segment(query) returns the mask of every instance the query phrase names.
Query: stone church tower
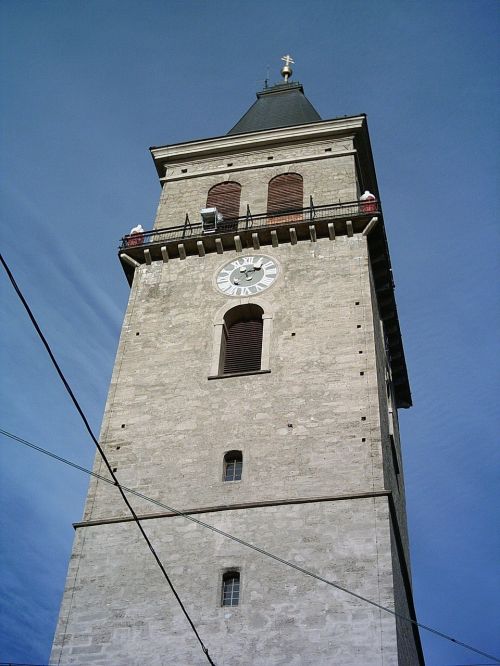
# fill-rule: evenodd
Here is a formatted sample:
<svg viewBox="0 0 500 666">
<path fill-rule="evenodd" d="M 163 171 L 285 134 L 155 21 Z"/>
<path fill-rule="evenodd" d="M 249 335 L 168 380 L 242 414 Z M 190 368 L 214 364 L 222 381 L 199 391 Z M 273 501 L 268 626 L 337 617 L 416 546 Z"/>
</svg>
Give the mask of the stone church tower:
<svg viewBox="0 0 500 666">
<path fill-rule="evenodd" d="M 162 190 L 153 231 L 138 230 L 123 239 L 119 255 L 131 288 L 101 432 L 101 443 L 121 483 L 158 502 L 180 510 L 409 618 L 414 618 L 397 410 L 412 405 L 395 301 L 393 278 L 365 115 L 321 120 L 299 84 L 288 81 L 290 61 L 286 62 L 284 83 L 264 88 L 243 118 L 225 136 L 151 148 Z M 216 666 L 411 666 L 424 663 L 416 626 L 141 498 L 129 497 Z M 82 522 L 75 524 L 76 536 L 50 664 L 120 666 L 200 666 L 209 663 L 114 486 L 92 478 Z M 94 471 L 107 474 L 99 458 Z"/>
</svg>

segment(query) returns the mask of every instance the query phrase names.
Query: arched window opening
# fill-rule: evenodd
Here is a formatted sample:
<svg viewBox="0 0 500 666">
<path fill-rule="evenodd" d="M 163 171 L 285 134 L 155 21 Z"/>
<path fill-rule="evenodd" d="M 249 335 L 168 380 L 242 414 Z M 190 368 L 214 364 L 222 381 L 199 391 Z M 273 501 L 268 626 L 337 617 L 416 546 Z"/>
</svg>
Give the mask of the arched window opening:
<svg viewBox="0 0 500 666">
<path fill-rule="evenodd" d="M 223 217 L 223 225 L 230 223 L 239 217 L 240 209 L 241 186 L 238 182 L 228 181 L 216 185 L 211 188 L 208 193 L 206 207 L 211 208 L 215 207 Z"/>
<path fill-rule="evenodd" d="M 254 298 L 252 302 L 241 305 L 233 305 L 229 300 L 216 313 L 213 320 L 213 345 L 208 380 L 218 379 L 236 376 L 248 373 L 269 373 L 272 329 L 274 311 L 272 306 L 260 298 Z M 238 335 L 242 327 L 247 329 L 248 335 Z M 238 322 L 239 326 L 233 327 Z M 254 323 L 244 323 L 249 321 Z"/>
<path fill-rule="evenodd" d="M 224 463 L 223 478 L 224 482 L 241 480 L 242 476 L 243 458 L 241 451 L 230 451 L 224 455 Z"/>
<path fill-rule="evenodd" d="M 224 324 L 221 344 L 220 373 L 225 375 L 230 374 L 260 371 L 261 367 L 263 328 L 263 309 L 255 304 L 237 306 L 228 311 L 224 317 Z"/>
<path fill-rule="evenodd" d="M 222 583 L 221 606 L 235 606 L 239 605 L 240 591 L 240 573 L 237 571 L 229 571 L 223 574 Z"/>
<path fill-rule="evenodd" d="M 267 206 L 268 222 L 272 224 L 279 222 L 292 222 L 302 220 L 302 213 L 296 213 L 292 214 L 291 211 L 303 208 L 303 180 L 301 175 L 296 173 L 288 173 L 279 175 L 270 180 L 268 187 L 268 197 Z M 287 214 L 279 215 L 279 213 L 289 213 Z"/>
</svg>

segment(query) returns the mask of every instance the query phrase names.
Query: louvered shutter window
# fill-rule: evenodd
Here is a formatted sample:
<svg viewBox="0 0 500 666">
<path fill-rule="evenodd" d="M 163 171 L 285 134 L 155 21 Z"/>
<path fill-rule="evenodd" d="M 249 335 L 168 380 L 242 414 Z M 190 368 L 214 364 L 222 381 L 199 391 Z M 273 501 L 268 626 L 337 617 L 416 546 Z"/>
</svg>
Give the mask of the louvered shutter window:
<svg viewBox="0 0 500 666">
<path fill-rule="evenodd" d="M 220 183 L 211 188 L 208 193 L 206 206 L 207 208 L 216 207 L 223 216 L 225 220 L 231 220 L 239 217 L 240 208 L 241 186 L 238 182 L 228 182 Z"/>
<path fill-rule="evenodd" d="M 223 361 L 223 373 L 228 374 L 257 371 L 261 369 L 262 338 L 263 332 L 262 307 L 251 304 L 235 307 L 226 314 L 224 331 L 225 341 L 222 352 L 224 356 Z"/>
<path fill-rule="evenodd" d="M 303 208 L 303 178 L 298 174 L 290 173 L 277 176 L 269 182 L 267 212 L 270 213 L 276 213 L 284 211 Z"/>
</svg>

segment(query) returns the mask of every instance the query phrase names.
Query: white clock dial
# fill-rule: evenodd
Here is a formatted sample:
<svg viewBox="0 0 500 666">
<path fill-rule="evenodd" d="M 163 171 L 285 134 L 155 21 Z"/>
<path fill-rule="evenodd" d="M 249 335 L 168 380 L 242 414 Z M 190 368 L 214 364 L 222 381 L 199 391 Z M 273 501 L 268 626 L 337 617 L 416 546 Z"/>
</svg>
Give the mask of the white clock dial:
<svg viewBox="0 0 500 666">
<path fill-rule="evenodd" d="M 239 297 L 246 296 L 253 296 L 263 291 L 274 283 L 278 273 L 278 267 L 276 262 L 272 259 L 268 257 L 260 255 L 252 255 L 238 258 L 228 263 L 218 271 L 216 282 L 218 289 L 226 295 Z"/>
</svg>

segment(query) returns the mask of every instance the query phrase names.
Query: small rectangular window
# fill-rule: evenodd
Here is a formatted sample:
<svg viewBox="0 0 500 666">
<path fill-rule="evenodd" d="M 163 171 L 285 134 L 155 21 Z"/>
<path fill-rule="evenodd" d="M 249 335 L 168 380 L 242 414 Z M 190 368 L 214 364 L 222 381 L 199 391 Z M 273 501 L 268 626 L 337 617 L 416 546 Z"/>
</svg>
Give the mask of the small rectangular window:
<svg viewBox="0 0 500 666">
<path fill-rule="evenodd" d="M 240 589 L 240 574 L 236 571 L 225 572 L 223 576 L 222 585 L 222 593 L 221 606 L 235 606 L 239 605 Z"/>
<path fill-rule="evenodd" d="M 224 481 L 236 481 L 241 480 L 242 474 L 242 468 L 243 462 L 242 455 L 241 451 L 229 451 L 224 457 Z"/>
</svg>

